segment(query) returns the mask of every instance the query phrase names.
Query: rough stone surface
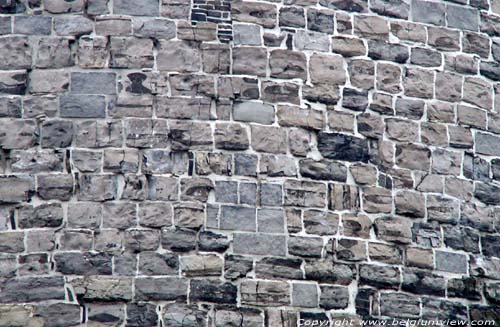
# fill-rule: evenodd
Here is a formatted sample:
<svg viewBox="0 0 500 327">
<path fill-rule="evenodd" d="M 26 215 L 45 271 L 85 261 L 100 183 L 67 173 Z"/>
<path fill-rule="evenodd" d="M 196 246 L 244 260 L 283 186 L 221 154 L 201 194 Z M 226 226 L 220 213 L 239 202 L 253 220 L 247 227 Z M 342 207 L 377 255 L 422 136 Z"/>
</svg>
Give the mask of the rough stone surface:
<svg viewBox="0 0 500 327">
<path fill-rule="evenodd" d="M 454 319 L 472 325 L 470 321 L 500 317 L 500 85 L 500 6 L 497 0 L 221 0 L 43 0 L 0 0 L 0 311 L 0 326 L 44 326 L 211 327 L 248 326 L 253 327 L 332 326 L 346 318 L 358 326 L 366 319 Z"/>
</svg>

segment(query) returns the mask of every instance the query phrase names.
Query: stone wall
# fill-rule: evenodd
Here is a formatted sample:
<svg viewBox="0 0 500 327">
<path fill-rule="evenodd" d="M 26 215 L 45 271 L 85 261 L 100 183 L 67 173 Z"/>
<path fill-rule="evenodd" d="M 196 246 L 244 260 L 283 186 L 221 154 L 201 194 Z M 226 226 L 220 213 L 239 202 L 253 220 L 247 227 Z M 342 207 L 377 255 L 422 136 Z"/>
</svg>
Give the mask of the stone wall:
<svg viewBox="0 0 500 327">
<path fill-rule="evenodd" d="M 0 326 L 130 326 L 291 327 L 310 320 L 389 318 L 477 320 L 500 318 L 500 1 L 494 0 L 298 0 L 238 1 L 222 0 L 0 0 Z"/>
</svg>

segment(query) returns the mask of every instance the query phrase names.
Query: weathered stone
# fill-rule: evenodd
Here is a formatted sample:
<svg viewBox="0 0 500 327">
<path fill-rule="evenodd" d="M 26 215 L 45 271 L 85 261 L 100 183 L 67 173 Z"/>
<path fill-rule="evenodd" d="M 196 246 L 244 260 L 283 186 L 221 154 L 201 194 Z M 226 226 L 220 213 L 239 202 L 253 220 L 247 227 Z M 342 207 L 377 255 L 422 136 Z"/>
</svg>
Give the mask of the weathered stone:
<svg viewBox="0 0 500 327">
<path fill-rule="evenodd" d="M 465 53 L 476 54 L 483 58 L 489 58 L 490 49 L 489 38 L 483 35 L 475 33 L 469 32 L 465 32 L 462 40 Z M 495 49 L 496 43 L 493 43 L 492 50 L 493 55 L 495 58 Z"/>
<path fill-rule="evenodd" d="M 362 261 L 367 259 L 366 242 L 362 241 L 355 240 L 349 239 L 339 239 L 336 244 L 334 243 L 333 247 L 333 251 L 336 255 L 338 260 L 353 261 Z"/>
<path fill-rule="evenodd" d="M 79 39 L 77 55 L 78 59 L 79 65 L 84 68 L 101 68 L 105 65 L 107 56 L 107 52 L 106 47 L 108 42 L 106 37 L 98 36 L 84 36 Z"/>
<path fill-rule="evenodd" d="M 431 154 L 429 149 L 420 146 L 416 144 L 407 144 L 396 145 L 396 162 L 400 167 L 405 168 L 419 170 L 428 171 L 430 164 L 430 158 Z"/>
<path fill-rule="evenodd" d="M 334 12 L 329 10 L 319 9 L 313 7 L 309 7 L 307 11 L 307 15 L 308 29 L 314 31 L 326 33 L 333 34 L 334 30 Z"/>
<path fill-rule="evenodd" d="M 295 237 L 291 237 L 288 242 L 288 250 L 290 254 L 302 257 L 319 258 L 321 257 L 321 253 L 323 248 L 323 240 L 319 237 L 305 237 L 297 236 Z"/>
<path fill-rule="evenodd" d="M 180 300 L 185 300 L 187 296 L 187 292 L 188 284 L 186 280 L 176 277 L 162 277 L 158 278 L 144 277 L 135 278 L 135 299 L 144 301 L 153 300 L 159 301 Z"/>
<path fill-rule="evenodd" d="M 325 52 L 329 50 L 330 45 L 330 41 L 328 36 L 324 34 L 312 31 L 298 30 L 295 34 L 293 40 L 294 45 L 297 49 L 302 51 L 305 50 L 321 51 Z"/>
<path fill-rule="evenodd" d="M 80 200 L 87 201 L 104 201 L 111 200 L 116 198 L 116 193 L 117 189 L 115 176 L 109 175 L 82 175 L 79 181 L 79 185 L 80 191 L 78 197 Z"/>
<path fill-rule="evenodd" d="M 354 59 L 349 62 L 348 66 L 348 70 L 351 83 L 353 86 L 364 89 L 371 89 L 374 87 L 375 75 L 375 65 L 372 60 L 358 59 Z"/>
<path fill-rule="evenodd" d="M 278 105 L 277 110 L 277 115 L 278 121 L 281 126 L 286 126 L 299 127 L 307 129 L 315 129 L 319 130 L 323 128 L 324 124 L 324 113 L 318 110 L 306 109 L 302 109 L 298 107 L 290 106 Z"/>
<path fill-rule="evenodd" d="M 337 233 L 339 222 L 339 216 L 336 214 L 328 212 L 324 212 L 313 210 L 308 210 L 303 213 L 304 229 L 308 234 L 325 235 L 332 235 Z"/>
<path fill-rule="evenodd" d="M 397 194 L 394 199 L 396 212 L 398 214 L 411 217 L 421 218 L 425 216 L 425 199 L 424 195 L 414 192 L 404 191 Z"/>
<path fill-rule="evenodd" d="M 124 178 L 124 182 L 123 191 L 121 195 L 121 199 L 138 200 L 145 200 L 147 197 L 147 180 L 146 176 L 136 175 L 126 175 Z"/>
<path fill-rule="evenodd" d="M 347 1 L 335 0 L 320 0 L 320 4 L 328 8 L 340 9 L 341 10 L 357 12 L 365 12 L 367 9 L 367 2 L 363 0 L 351 0 Z"/>
<path fill-rule="evenodd" d="M 14 203 L 18 202 L 29 201 L 35 192 L 35 182 L 33 178 L 27 175 L 19 175 L 15 176 L 0 176 L 0 203 Z"/>
<path fill-rule="evenodd" d="M 420 314 L 420 302 L 418 298 L 404 293 L 390 292 L 385 292 L 380 294 L 380 311 L 383 315 L 392 317 L 403 318 L 417 318 Z"/>
<path fill-rule="evenodd" d="M 302 261 L 298 259 L 281 259 L 268 257 L 260 260 L 256 262 L 255 270 L 258 278 L 269 279 L 302 279 L 303 274 L 300 268 Z"/>
<path fill-rule="evenodd" d="M 360 204 L 359 194 L 359 190 L 355 187 L 347 185 L 335 184 L 329 184 L 329 201 L 328 205 L 330 209 L 335 210 L 350 210 L 355 211 L 359 210 Z"/>
<path fill-rule="evenodd" d="M 5 70 L 10 70 L 23 69 L 30 68 L 32 63 L 32 50 L 30 45 L 26 37 L 18 36 L 9 36 L 0 38 L 0 48 L 2 49 L 0 53 L 4 59 L 0 65 L 0 69 Z"/>
<path fill-rule="evenodd" d="M 153 64 L 153 45 L 152 41 L 148 39 L 117 37 L 111 37 L 110 44 L 111 47 L 110 52 L 111 57 L 110 66 L 116 68 L 135 68 L 148 67 L 152 68 Z"/>
<path fill-rule="evenodd" d="M 241 286 L 241 297 L 242 303 L 257 306 L 278 306 L 290 304 L 290 297 L 288 283 L 284 282 L 258 281 L 253 281 L 249 280 L 242 283 Z"/>
<path fill-rule="evenodd" d="M 242 22 L 251 23 L 255 23 L 267 28 L 272 28 L 276 26 L 277 11 L 276 6 L 272 4 L 263 3 L 255 2 L 241 2 L 237 1 L 231 8 L 231 12 L 235 20 Z"/>
<path fill-rule="evenodd" d="M 358 132 L 366 137 L 377 138 L 382 138 L 384 131 L 384 123 L 382 119 L 379 115 L 375 114 L 367 113 L 363 113 L 358 116 Z M 374 110 L 373 103 L 370 109 Z"/>
<path fill-rule="evenodd" d="M 388 137 L 397 141 L 404 142 L 413 142 L 417 141 L 419 132 L 418 125 L 411 121 L 401 119 L 393 118 L 389 118 L 385 120 L 386 126 L 386 133 Z"/>
<path fill-rule="evenodd" d="M 379 63 L 377 66 L 377 89 L 391 93 L 399 93 L 401 90 L 401 69 L 397 66 L 391 64 Z"/>
<path fill-rule="evenodd" d="M 306 262 L 305 267 L 306 279 L 313 280 L 323 283 L 333 284 L 348 285 L 352 280 L 356 278 L 356 270 L 353 266 L 341 263 L 334 263 L 330 260 L 316 260 Z"/>
<path fill-rule="evenodd" d="M 118 301 L 123 300 L 127 301 L 132 299 L 132 280 L 129 278 L 115 278 L 105 277 L 107 278 L 88 276 L 90 277 L 79 278 L 72 280 L 71 283 L 77 295 L 87 301 L 93 302 L 94 301 Z"/>
<path fill-rule="evenodd" d="M 445 292 L 445 282 L 444 278 L 436 274 L 430 273 L 424 270 L 416 269 L 403 269 L 403 275 L 402 290 L 413 293 L 418 294 L 427 294 L 437 296 L 444 296 Z"/>
<path fill-rule="evenodd" d="M 285 195 L 285 205 L 301 206 L 308 207 L 324 207 L 326 203 L 326 189 L 325 185 L 321 183 L 309 182 L 302 182 L 295 180 L 287 180 L 284 185 Z"/>
<path fill-rule="evenodd" d="M 304 159 L 299 161 L 300 172 L 303 177 L 308 177 L 313 179 L 324 180 L 329 180 L 341 182 L 345 182 L 347 178 L 347 168 L 342 164 L 338 162 L 334 161 L 327 160 L 321 161 L 315 161 L 311 159 Z"/>
<path fill-rule="evenodd" d="M 60 17 L 55 17 L 53 24 L 56 34 L 62 36 L 78 36 L 86 34 L 90 34 L 93 30 L 94 26 L 92 20 L 83 16 L 73 15 L 74 16 Z"/>
<path fill-rule="evenodd" d="M 498 196 L 498 192 L 500 191 L 500 187 L 497 186 L 479 182 L 475 184 L 474 192 L 474 196 L 482 202 L 491 205 L 497 205 L 500 203 L 500 199 Z"/>
<path fill-rule="evenodd" d="M 467 321 L 467 307 L 462 304 L 447 300 L 437 300 L 430 298 L 424 298 L 423 302 L 422 311 L 422 316 L 428 319 L 434 318 L 435 319 L 443 319 L 452 318 L 458 321 Z"/>
<path fill-rule="evenodd" d="M 39 197 L 45 200 L 50 200 L 55 199 L 63 201 L 68 201 L 73 194 L 73 176 L 69 175 L 41 175 L 37 177 L 37 185 L 38 183 L 37 191 Z"/>
<path fill-rule="evenodd" d="M 22 229 L 27 228 L 58 227 L 62 224 L 63 220 L 63 211 L 62 207 L 58 204 L 52 204 L 44 204 L 34 207 L 23 207 L 19 210 L 18 217 L 18 226 Z"/>
<path fill-rule="evenodd" d="M 420 69 L 407 68 L 403 79 L 403 83 L 405 95 L 413 97 L 426 98 L 431 98 L 432 96 L 434 87 L 433 86 L 434 76 L 433 72 L 428 71 Z"/>
<path fill-rule="evenodd" d="M 201 123 L 178 121 L 171 123 L 169 132 L 168 134 L 171 140 L 173 149 L 176 150 L 199 149 L 197 150 L 209 149 L 213 143 L 213 136 L 211 130 L 207 124 Z"/>
<path fill-rule="evenodd" d="M 182 327 L 183 324 L 190 324 L 194 326 L 199 323 L 206 323 L 207 317 L 207 310 L 204 308 L 200 309 L 195 305 L 188 305 L 176 303 L 172 303 L 167 305 L 162 311 L 164 321 L 170 326 L 175 327 Z"/>
<path fill-rule="evenodd" d="M 364 264 L 360 266 L 360 282 L 363 284 L 370 285 L 378 288 L 382 288 L 397 289 L 400 283 L 400 271 L 395 267 L 370 265 Z"/>
<path fill-rule="evenodd" d="M 340 37 L 332 37 L 332 52 L 340 54 L 346 57 L 350 57 L 359 56 L 365 55 L 367 50 L 365 45 L 361 39 L 354 38 Z"/>
<path fill-rule="evenodd" d="M 376 243 L 370 242 L 368 245 L 368 251 L 370 259 L 373 260 L 391 264 L 400 264 L 402 260 L 402 255 L 401 251 L 398 247 L 384 244 L 380 243 Z"/>
<path fill-rule="evenodd" d="M 339 286 L 321 285 L 320 307 L 321 307 L 327 310 L 338 309 L 344 309 L 347 307 L 349 300 L 349 293 L 346 287 Z"/>
<path fill-rule="evenodd" d="M 390 213 L 392 210 L 392 198 L 391 191 L 384 188 L 376 187 L 370 187 L 363 190 L 362 199 L 363 197 L 363 207 L 366 212 L 373 213 Z"/>
<path fill-rule="evenodd" d="M 392 61 L 398 63 L 404 63 L 408 61 L 409 55 L 409 51 L 408 47 L 399 44 L 389 43 L 385 41 L 375 40 L 370 40 L 368 43 L 368 56 L 375 60 L 381 60 Z"/>
<path fill-rule="evenodd" d="M 403 98 L 397 97 L 395 107 L 396 111 L 396 115 L 404 117 L 409 119 L 418 120 L 423 116 L 424 112 L 424 108 L 425 102 L 421 100 Z"/>
<path fill-rule="evenodd" d="M 482 79 L 478 78 L 466 77 L 464 81 L 463 90 L 463 100 L 477 106 L 487 109 L 492 109 L 492 92 L 491 85 L 486 81 Z"/>
<path fill-rule="evenodd" d="M 310 58 L 309 65 L 309 70 L 311 82 L 315 84 L 326 83 L 330 84 L 341 85 L 345 83 L 346 79 L 346 75 L 345 71 L 343 67 L 343 61 L 342 57 L 338 55 L 333 55 L 315 54 Z"/>
<path fill-rule="evenodd" d="M 21 277 L 9 279 L 4 279 L 2 282 L 2 295 L 0 298 L 0 303 L 14 303 L 31 302 L 49 300 L 64 300 L 65 295 L 64 286 L 64 280 L 62 276 L 38 277 Z"/>
<path fill-rule="evenodd" d="M 112 258 L 109 254 L 103 253 L 79 252 L 75 254 L 74 252 L 60 252 L 53 256 L 55 263 L 56 271 L 66 274 L 79 275 L 111 275 L 112 271 Z"/>
<path fill-rule="evenodd" d="M 428 32 L 428 44 L 435 47 L 436 49 L 446 51 L 454 51 L 460 49 L 460 34 L 458 31 L 449 29 L 432 27 L 429 27 Z"/>
<path fill-rule="evenodd" d="M 409 1 L 405 0 L 376 0 L 370 3 L 370 9 L 375 12 L 381 15 L 386 16 L 404 19 L 408 19 L 409 15 L 410 6 Z"/>
<path fill-rule="evenodd" d="M 26 92 L 28 85 L 28 75 L 25 70 L 20 70 L 16 71 L 12 70 L 13 71 L 4 71 L 0 72 L 0 80 L 2 80 L 2 84 L 0 84 L 0 93 L 15 95 L 22 95 Z"/>
<path fill-rule="evenodd" d="M 461 278 L 456 278 L 448 280 L 448 286 L 447 288 L 448 292 L 448 296 L 453 297 L 461 297 L 473 300 L 477 300 L 480 299 L 479 287 L 477 279 L 472 277 L 463 277 Z"/>
<path fill-rule="evenodd" d="M 125 309 L 123 306 L 114 304 L 101 304 L 98 303 L 94 304 L 90 304 L 87 309 L 88 321 L 88 326 L 97 326 L 100 324 L 111 324 L 115 323 L 118 324 L 124 322 L 125 313 Z"/>
<path fill-rule="evenodd" d="M 126 317 L 127 315 L 126 323 L 128 326 L 135 327 L 153 325 L 157 323 L 158 319 L 158 315 L 156 311 L 156 306 L 152 304 L 146 303 L 131 303 L 127 304 L 126 311 Z"/>
<path fill-rule="evenodd" d="M 268 127 L 255 125 L 251 125 L 251 145 L 254 150 L 272 153 L 286 153 L 286 135 L 283 130 L 276 127 Z"/>
<path fill-rule="evenodd" d="M 410 243 L 412 234 L 411 227 L 411 221 L 407 219 L 403 218 L 389 217 L 383 217 L 375 220 L 375 230 L 378 237 L 382 239 L 387 241 L 391 241 L 399 243 Z"/>
<path fill-rule="evenodd" d="M 389 26 L 386 20 L 380 17 L 375 16 L 361 15 L 355 15 L 354 18 L 354 30 L 355 34 L 371 39 L 383 40 L 387 40 L 389 36 Z"/>
<path fill-rule="evenodd" d="M 282 82 L 276 82 L 266 81 L 262 83 L 262 99 L 267 102 L 275 103 L 286 102 L 284 103 L 300 104 L 299 94 L 299 87 L 296 83 Z"/>
<path fill-rule="evenodd" d="M 391 32 L 400 39 L 414 42 L 418 42 L 425 43 L 427 36 L 426 30 L 424 24 L 417 24 L 405 21 L 391 21 Z"/>
<path fill-rule="evenodd" d="M 330 159 L 352 161 L 361 161 L 366 162 L 368 159 L 368 146 L 366 140 L 343 134 L 320 132 L 318 136 L 318 148 L 324 157 Z"/>
</svg>

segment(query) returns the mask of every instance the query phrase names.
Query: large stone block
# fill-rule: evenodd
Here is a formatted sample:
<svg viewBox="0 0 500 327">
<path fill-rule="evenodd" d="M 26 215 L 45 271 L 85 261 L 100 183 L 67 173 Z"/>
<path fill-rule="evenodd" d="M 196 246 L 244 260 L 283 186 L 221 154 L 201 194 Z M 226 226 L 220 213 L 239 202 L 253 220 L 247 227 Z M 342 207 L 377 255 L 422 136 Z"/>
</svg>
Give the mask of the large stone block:
<svg viewBox="0 0 500 327">
<path fill-rule="evenodd" d="M 0 296 L 0 303 L 17 303 L 41 301 L 54 300 L 64 300 L 65 296 L 64 283 L 64 278 L 61 276 L 54 276 L 50 277 L 26 277 L 7 279 L 2 280 L 2 293 Z"/>
<path fill-rule="evenodd" d="M 321 132 L 318 135 L 318 149 L 325 158 L 338 160 L 353 161 L 361 161 L 366 162 L 368 159 L 368 145 L 367 140 L 345 134 Z"/>
<path fill-rule="evenodd" d="M 0 38 L 0 54 L 3 59 L 0 65 L 0 69 L 4 70 L 8 70 L 25 69 L 30 68 L 32 63 L 32 49 L 27 37 L 19 36 L 8 36 Z"/>
<path fill-rule="evenodd" d="M 171 301 L 173 300 L 182 301 L 187 298 L 188 282 L 184 279 L 176 277 L 162 277 L 158 278 L 144 277 L 135 278 L 135 299 L 141 301 Z"/>
</svg>

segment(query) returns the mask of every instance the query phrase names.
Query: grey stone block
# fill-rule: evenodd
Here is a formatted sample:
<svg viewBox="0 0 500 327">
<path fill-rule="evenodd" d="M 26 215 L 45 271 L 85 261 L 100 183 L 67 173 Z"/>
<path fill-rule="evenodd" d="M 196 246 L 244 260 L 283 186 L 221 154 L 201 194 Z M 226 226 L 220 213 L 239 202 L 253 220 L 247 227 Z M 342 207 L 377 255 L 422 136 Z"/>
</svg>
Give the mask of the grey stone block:
<svg viewBox="0 0 500 327">
<path fill-rule="evenodd" d="M 444 26 L 445 22 L 445 5 L 438 2 L 434 2 L 423 0 L 412 0 L 412 17 L 413 21 L 417 22 L 433 24 L 435 25 Z"/>
<path fill-rule="evenodd" d="M 468 270 L 468 259 L 466 255 L 462 254 L 443 251 L 435 251 L 436 269 L 438 270 L 462 274 L 466 274 Z"/>
<path fill-rule="evenodd" d="M 98 72 L 84 73 L 75 72 L 71 74 L 71 92 L 75 94 L 116 94 L 116 77 L 114 73 L 96 73 Z"/>
<path fill-rule="evenodd" d="M 106 102 L 104 96 L 92 95 L 62 95 L 59 100 L 60 104 L 60 113 L 61 117 L 70 118 L 104 118 L 106 114 Z"/>
<path fill-rule="evenodd" d="M 259 233 L 235 233 L 233 237 L 233 249 L 236 254 L 259 255 L 266 255 L 283 256 L 286 252 L 286 248 L 285 237 L 282 235 L 275 235 Z"/>
<path fill-rule="evenodd" d="M 138 3 L 134 1 L 126 0 L 119 0 L 113 3 L 113 10 L 115 14 L 127 15 L 140 16 L 159 16 L 159 5 L 158 0 L 149 0 Z"/>
</svg>

